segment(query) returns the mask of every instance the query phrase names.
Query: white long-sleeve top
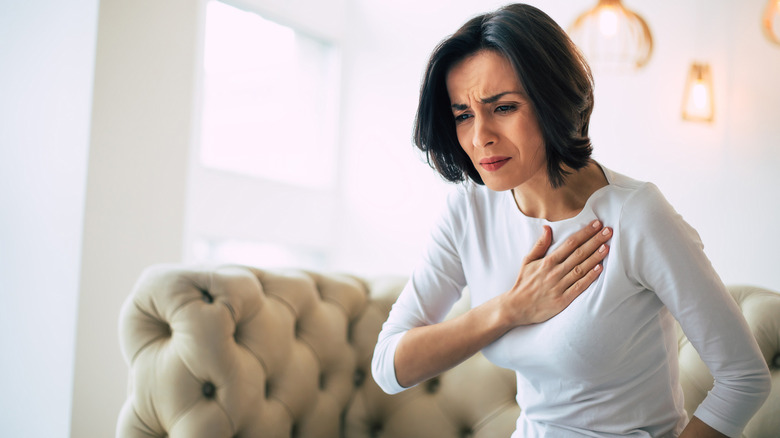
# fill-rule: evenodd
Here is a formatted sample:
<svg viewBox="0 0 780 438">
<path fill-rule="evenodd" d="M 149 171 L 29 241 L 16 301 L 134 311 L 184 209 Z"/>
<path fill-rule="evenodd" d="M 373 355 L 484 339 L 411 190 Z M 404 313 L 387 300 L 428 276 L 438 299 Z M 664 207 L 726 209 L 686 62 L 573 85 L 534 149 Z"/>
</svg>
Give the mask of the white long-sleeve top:
<svg viewBox="0 0 780 438">
<path fill-rule="evenodd" d="M 679 380 L 675 318 L 716 379 L 714 387 L 693 415 L 728 436 L 736 438 L 767 397 L 770 387 L 768 369 L 744 318 L 705 255 L 698 234 L 678 215 L 653 184 L 640 182 L 603 168 L 609 184 L 594 193 L 576 217 L 555 222 L 525 216 L 519 211 L 510 192 L 497 192 L 470 183 L 462 185 L 448 197 L 447 207 L 433 231 L 428 248 L 394 306 L 378 338 L 372 365 L 373 376 L 383 390 L 392 394 L 405 389 L 397 382 L 393 358 L 400 338 L 411 328 L 441 322 L 468 284 L 472 308 L 512 288 L 523 259 L 548 224 L 553 230 L 553 248 L 596 218 L 615 230 L 601 276 L 565 310 L 546 322 L 513 329 L 481 351 L 495 364 L 517 371 L 517 402 L 522 409 L 513 438 L 558 437 L 677 437 L 687 422 Z"/>
</svg>

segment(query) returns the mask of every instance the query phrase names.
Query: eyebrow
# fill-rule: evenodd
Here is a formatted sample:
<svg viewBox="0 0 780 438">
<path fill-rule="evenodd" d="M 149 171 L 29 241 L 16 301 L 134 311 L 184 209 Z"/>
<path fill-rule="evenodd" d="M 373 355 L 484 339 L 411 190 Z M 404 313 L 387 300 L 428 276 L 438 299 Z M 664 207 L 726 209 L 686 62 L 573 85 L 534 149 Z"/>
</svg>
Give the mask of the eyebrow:
<svg viewBox="0 0 780 438">
<path fill-rule="evenodd" d="M 486 98 L 480 99 L 480 103 L 484 104 L 488 104 L 495 103 L 503 97 L 509 94 L 517 94 L 525 97 L 525 94 L 519 91 L 506 91 Z M 468 109 L 468 105 L 463 104 L 453 103 L 450 107 L 454 109 L 460 111 Z"/>
</svg>

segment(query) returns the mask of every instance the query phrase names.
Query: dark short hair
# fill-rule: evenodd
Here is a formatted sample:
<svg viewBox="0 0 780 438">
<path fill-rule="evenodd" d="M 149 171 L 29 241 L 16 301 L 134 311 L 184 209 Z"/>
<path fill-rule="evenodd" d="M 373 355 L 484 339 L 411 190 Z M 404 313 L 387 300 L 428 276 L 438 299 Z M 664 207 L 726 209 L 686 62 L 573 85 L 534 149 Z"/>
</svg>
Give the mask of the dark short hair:
<svg viewBox="0 0 780 438">
<path fill-rule="evenodd" d="M 444 40 L 434 49 L 427 66 L 421 89 L 414 130 L 414 144 L 425 153 L 429 164 L 447 180 L 453 182 L 465 181 L 466 175 L 478 184 L 484 184 L 478 172 L 458 142 L 446 82 L 447 74 L 457 63 L 482 50 L 492 50 L 504 56 L 512 65 L 530 100 L 536 114 L 545 145 L 548 177 L 553 187 L 562 186 L 568 173 L 562 165 L 578 170 L 587 165 L 592 152 L 588 129 L 593 106 L 593 80 L 591 71 L 584 57 L 565 32 L 546 14 L 535 7 L 523 4 L 512 4 L 469 20 L 455 33 Z"/>
</svg>

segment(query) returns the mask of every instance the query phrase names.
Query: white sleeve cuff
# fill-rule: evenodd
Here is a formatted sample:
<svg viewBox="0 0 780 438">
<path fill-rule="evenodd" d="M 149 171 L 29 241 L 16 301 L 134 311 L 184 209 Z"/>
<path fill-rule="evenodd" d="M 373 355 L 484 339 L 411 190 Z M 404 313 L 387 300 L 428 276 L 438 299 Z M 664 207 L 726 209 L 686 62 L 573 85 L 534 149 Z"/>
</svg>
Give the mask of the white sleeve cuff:
<svg viewBox="0 0 780 438">
<path fill-rule="evenodd" d="M 394 362 L 394 357 L 398 344 L 405 332 L 396 333 L 383 339 L 380 338 L 375 349 L 372 361 L 372 374 L 375 381 L 382 390 L 389 394 L 395 394 L 407 389 L 399 384 L 396 377 Z"/>
</svg>

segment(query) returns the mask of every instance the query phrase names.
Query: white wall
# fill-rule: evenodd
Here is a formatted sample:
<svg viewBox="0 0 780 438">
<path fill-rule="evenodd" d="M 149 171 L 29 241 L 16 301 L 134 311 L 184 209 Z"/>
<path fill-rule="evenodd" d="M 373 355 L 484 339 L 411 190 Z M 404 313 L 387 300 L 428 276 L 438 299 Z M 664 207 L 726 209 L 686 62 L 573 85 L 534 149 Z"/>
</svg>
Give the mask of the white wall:
<svg viewBox="0 0 780 438">
<path fill-rule="evenodd" d="M 774 199 L 774 187 L 780 186 L 780 89 L 775 81 L 780 67 L 780 49 L 764 39 L 758 23 L 765 0 L 710 2 L 703 0 L 672 2 L 627 1 L 623 3 L 646 17 L 655 38 L 654 55 L 646 69 L 632 75 L 596 74 L 596 105 L 591 125 L 596 158 L 612 170 L 657 183 L 670 201 L 700 233 L 709 256 L 726 283 L 749 283 L 780 290 L 780 272 L 775 267 L 775 250 L 780 244 L 780 236 L 769 234 L 780 221 L 780 205 Z M 355 0 L 347 50 L 346 82 L 350 84 L 345 101 L 344 204 L 348 214 L 343 220 L 337 266 L 362 272 L 408 272 L 421 250 L 430 224 L 441 206 L 447 187 L 421 162 L 411 146 L 412 123 L 420 80 L 427 57 L 435 44 L 472 16 L 506 3 L 492 0 L 476 5 L 468 1 L 428 2 L 405 1 L 379 4 L 370 0 Z M 711 62 L 715 79 L 717 114 L 713 125 L 681 121 L 682 90 L 690 63 L 698 59 Z M 579 13 L 593 6 L 594 0 L 532 0 L 566 28 Z"/>
<path fill-rule="evenodd" d="M 0 434 L 9 437 L 67 438 L 70 421 L 75 332 L 89 128 L 98 0 L 0 1 L 0 278 L 2 302 L 0 309 L 0 374 L 4 377 L 0 400 Z"/>
<path fill-rule="evenodd" d="M 780 89 L 777 85 L 777 74 L 780 70 L 780 46 L 772 45 L 764 37 L 759 26 L 761 13 L 766 3 L 762 0 L 719 2 L 700 1 L 654 3 L 652 9 L 643 3 L 636 6 L 647 9 L 645 17 L 654 27 L 656 50 L 648 69 L 636 77 L 612 81 L 607 76 L 597 77 L 597 112 L 594 116 L 594 133 L 597 157 L 617 170 L 656 182 L 679 212 L 698 230 L 705 244 L 705 249 L 725 283 L 749 283 L 780 290 L 780 276 L 773 253 L 780 241 L 780 236 L 769 234 L 780 221 L 780 208 L 774 190 L 780 183 L 780 106 Z M 694 59 L 711 62 L 715 85 L 716 115 L 712 125 L 681 121 L 680 115 L 681 98 L 687 70 Z"/>
</svg>

